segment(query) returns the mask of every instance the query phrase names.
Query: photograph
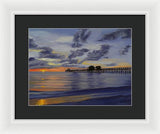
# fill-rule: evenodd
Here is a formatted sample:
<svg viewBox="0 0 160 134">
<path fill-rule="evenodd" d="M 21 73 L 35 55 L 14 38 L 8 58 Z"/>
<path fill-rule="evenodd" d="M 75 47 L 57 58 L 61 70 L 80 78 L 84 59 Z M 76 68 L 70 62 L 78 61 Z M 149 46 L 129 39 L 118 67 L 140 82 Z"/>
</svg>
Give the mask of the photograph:
<svg viewBox="0 0 160 134">
<path fill-rule="evenodd" d="M 132 28 L 127 27 L 125 28 L 120 28 L 115 27 L 111 28 L 28 28 L 28 106 L 132 106 Z"/>
</svg>

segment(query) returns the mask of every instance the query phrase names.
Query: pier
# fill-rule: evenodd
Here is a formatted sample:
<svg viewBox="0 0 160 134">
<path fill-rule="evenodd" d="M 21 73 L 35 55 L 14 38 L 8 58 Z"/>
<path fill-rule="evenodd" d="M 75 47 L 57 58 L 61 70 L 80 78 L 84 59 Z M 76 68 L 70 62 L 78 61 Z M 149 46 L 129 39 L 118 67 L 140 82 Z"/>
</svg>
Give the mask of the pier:
<svg viewBox="0 0 160 134">
<path fill-rule="evenodd" d="M 131 69 L 132 71 L 131 67 L 118 67 L 104 68 L 98 67 L 94 68 L 93 65 L 91 69 L 91 65 L 89 68 L 85 69 L 75 69 L 77 70 L 73 69 L 75 70 L 71 69 L 68 69 L 64 72 L 84 72 L 99 73 L 106 73 L 104 72 L 109 73 L 131 73 Z"/>
</svg>

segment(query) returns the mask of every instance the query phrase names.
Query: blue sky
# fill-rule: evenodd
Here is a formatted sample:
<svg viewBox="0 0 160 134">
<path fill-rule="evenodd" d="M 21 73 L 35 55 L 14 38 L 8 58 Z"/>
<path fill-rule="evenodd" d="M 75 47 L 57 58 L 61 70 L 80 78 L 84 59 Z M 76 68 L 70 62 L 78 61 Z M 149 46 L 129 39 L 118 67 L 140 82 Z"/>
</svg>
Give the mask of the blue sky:
<svg viewBox="0 0 160 134">
<path fill-rule="evenodd" d="M 91 65 L 99 65 L 103 67 L 116 66 L 127 66 L 132 64 L 132 44 L 131 29 L 125 28 L 82 28 L 84 29 L 76 28 L 29 28 L 29 36 L 28 34 L 29 42 L 29 68 L 51 68 L 63 66 L 64 67 L 87 67 Z"/>
</svg>

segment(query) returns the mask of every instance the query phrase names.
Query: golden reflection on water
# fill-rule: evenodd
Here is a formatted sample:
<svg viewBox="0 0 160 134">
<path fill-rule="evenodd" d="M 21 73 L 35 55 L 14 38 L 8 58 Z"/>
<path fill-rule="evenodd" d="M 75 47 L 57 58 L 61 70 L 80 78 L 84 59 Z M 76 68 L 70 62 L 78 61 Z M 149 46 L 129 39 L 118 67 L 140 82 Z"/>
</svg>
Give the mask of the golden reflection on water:
<svg viewBox="0 0 160 134">
<path fill-rule="evenodd" d="M 91 99 L 91 96 L 89 95 L 81 95 L 77 96 L 70 96 L 60 97 L 52 98 L 38 99 L 32 99 L 29 101 L 30 105 L 45 105 L 56 104 L 70 102 L 77 102 L 86 100 Z"/>
<path fill-rule="evenodd" d="M 40 76 L 34 76 L 30 81 L 30 89 L 28 90 L 33 91 L 68 91 L 71 87 L 70 83 L 72 82 L 66 79 L 68 78 L 64 76 L 58 77 L 56 74 L 55 76 L 49 75 L 42 75 Z"/>
<path fill-rule="evenodd" d="M 114 93 L 102 93 L 104 94 L 98 93 L 92 93 L 94 94 L 84 95 L 80 95 L 70 96 L 58 97 L 52 98 L 36 99 L 30 99 L 29 104 L 32 105 L 40 105 L 38 106 L 45 105 L 49 105 L 53 104 L 51 105 L 63 103 L 74 102 L 78 102 L 87 100 L 95 98 L 104 97 L 108 97 L 113 96 Z"/>
<path fill-rule="evenodd" d="M 32 88 L 34 89 L 30 89 L 30 91 L 69 91 L 71 89 L 66 89 L 64 88 L 65 89 L 61 88 L 59 89 L 53 88 L 55 89 L 51 88 L 36 88 L 38 89 Z"/>
</svg>

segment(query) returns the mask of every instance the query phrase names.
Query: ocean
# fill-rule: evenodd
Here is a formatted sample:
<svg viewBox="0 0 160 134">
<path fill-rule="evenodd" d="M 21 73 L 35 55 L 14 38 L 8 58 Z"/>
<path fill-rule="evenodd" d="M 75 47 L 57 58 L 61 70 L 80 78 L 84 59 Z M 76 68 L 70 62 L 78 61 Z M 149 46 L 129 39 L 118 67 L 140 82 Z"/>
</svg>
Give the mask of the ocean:
<svg viewBox="0 0 160 134">
<path fill-rule="evenodd" d="M 28 85 L 29 89 L 28 90 L 29 98 L 28 105 L 33 106 L 42 106 L 67 105 L 72 106 L 77 105 L 81 106 L 82 105 L 99 105 L 99 106 L 103 105 L 107 106 L 114 105 L 131 105 L 131 91 L 132 93 L 131 86 L 131 73 L 104 73 L 72 72 L 29 72 L 29 81 Z"/>
</svg>

